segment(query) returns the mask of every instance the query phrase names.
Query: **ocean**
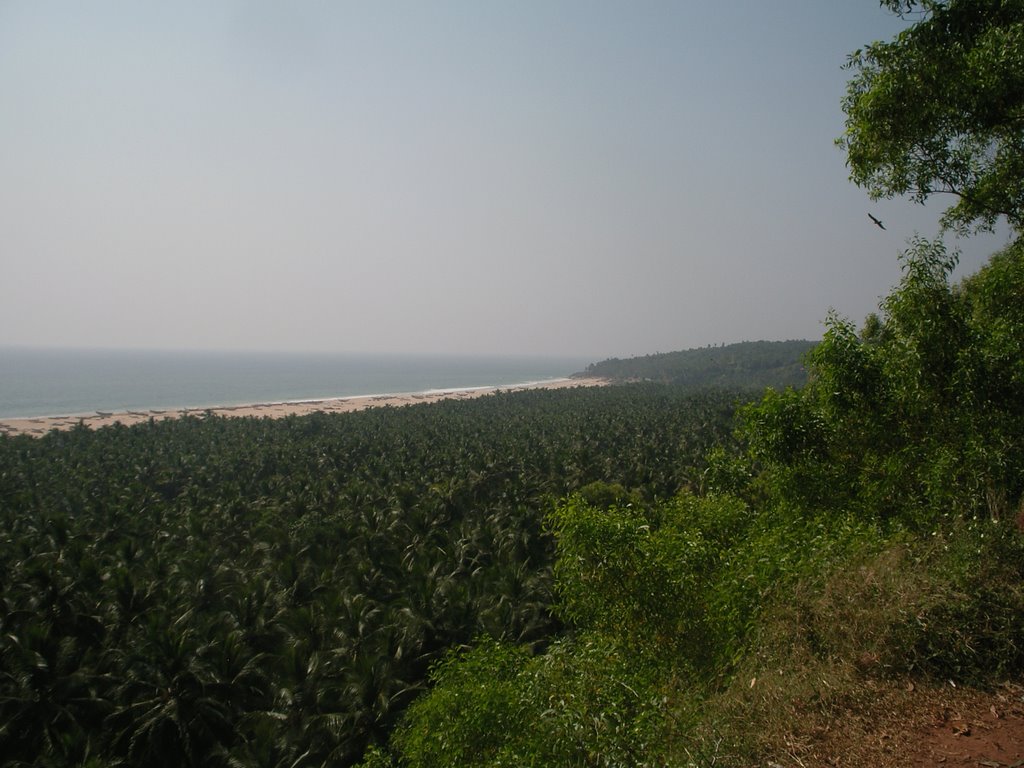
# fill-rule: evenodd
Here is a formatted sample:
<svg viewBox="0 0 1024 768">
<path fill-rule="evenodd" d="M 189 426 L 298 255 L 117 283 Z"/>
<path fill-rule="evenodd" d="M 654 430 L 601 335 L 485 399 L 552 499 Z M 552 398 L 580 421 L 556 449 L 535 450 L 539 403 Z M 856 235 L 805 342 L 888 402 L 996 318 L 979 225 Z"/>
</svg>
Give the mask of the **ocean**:
<svg viewBox="0 0 1024 768">
<path fill-rule="evenodd" d="M 0 348 L 0 418 L 90 414 L 96 411 L 196 408 L 440 390 L 517 385 L 563 378 L 583 369 L 593 360 L 581 358 L 472 356 L 422 356 L 184 351 L 94 350 Z"/>
</svg>

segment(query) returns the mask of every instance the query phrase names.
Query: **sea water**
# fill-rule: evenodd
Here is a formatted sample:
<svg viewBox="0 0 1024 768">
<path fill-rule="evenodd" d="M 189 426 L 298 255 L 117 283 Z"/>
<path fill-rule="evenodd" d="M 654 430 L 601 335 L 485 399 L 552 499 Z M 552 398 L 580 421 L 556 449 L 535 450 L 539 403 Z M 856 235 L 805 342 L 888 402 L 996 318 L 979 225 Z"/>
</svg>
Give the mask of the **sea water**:
<svg viewBox="0 0 1024 768">
<path fill-rule="evenodd" d="M 584 369 L 591 359 L 564 357 L 441 356 L 230 352 L 0 348 L 0 418 L 87 414 L 92 412 L 211 407 L 357 396 L 520 385 L 562 378 Z"/>
</svg>

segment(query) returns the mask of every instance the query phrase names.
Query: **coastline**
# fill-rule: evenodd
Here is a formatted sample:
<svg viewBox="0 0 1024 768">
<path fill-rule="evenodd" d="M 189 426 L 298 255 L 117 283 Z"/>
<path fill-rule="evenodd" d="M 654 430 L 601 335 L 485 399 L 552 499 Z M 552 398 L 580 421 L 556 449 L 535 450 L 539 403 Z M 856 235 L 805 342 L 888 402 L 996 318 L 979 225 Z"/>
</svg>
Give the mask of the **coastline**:
<svg viewBox="0 0 1024 768">
<path fill-rule="evenodd" d="M 599 378 L 566 378 L 512 385 L 441 389 L 407 393 L 365 395 L 281 402 L 258 403 L 241 405 L 116 412 L 95 412 L 83 415 L 33 417 L 0 419 L 0 434 L 41 436 L 53 430 L 69 430 L 81 424 L 90 428 L 99 428 L 118 423 L 126 426 L 153 420 L 160 421 L 188 415 L 209 415 L 233 417 L 279 418 L 292 415 L 304 415 L 316 412 L 345 413 L 377 407 L 396 407 L 435 402 L 445 399 L 470 399 L 502 391 L 514 391 L 532 389 L 556 389 L 607 385 L 609 381 Z"/>
</svg>

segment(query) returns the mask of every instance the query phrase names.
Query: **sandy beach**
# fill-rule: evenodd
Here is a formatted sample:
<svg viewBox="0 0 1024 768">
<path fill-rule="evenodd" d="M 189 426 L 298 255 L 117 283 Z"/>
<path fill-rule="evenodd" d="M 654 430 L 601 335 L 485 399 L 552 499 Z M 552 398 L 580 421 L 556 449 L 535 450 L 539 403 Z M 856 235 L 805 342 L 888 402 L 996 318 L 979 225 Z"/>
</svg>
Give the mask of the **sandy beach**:
<svg viewBox="0 0 1024 768">
<path fill-rule="evenodd" d="M 40 436 L 52 430 L 67 430 L 81 424 L 91 428 L 98 428 L 117 423 L 129 425 L 152 420 L 174 419 L 186 414 L 237 417 L 257 417 L 278 418 L 290 415 L 303 415 L 316 412 L 347 413 L 374 407 L 398 407 L 447 399 L 469 399 L 504 391 L 527 389 L 555 389 L 577 387 L 604 386 L 607 380 L 596 378 L 566 378 L 544 382 L 516 386 L 486 387 L 467 389 L 435 390 L 424 392 L 309 400 L 281 403 L 261 403 L 233 406 L 116 412 L 111 413 L 98 411 L 91 414 L 10 419 L 0 419 L 0 433 L 11 435 L 25 434 Z"/>
</svg>

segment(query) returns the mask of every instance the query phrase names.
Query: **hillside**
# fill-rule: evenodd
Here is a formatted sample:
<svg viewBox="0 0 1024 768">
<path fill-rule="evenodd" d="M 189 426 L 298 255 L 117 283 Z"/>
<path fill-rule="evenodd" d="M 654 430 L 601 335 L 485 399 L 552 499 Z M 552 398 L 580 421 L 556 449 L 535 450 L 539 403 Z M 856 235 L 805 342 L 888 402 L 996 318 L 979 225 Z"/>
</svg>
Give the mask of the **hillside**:
<svg viewBox="0 0 1024 768">
<path fill-rule="evenodd" d="M 807 379 L 805 359 L 816 343 L 809 340 L 744 342 L 621 359 L 615 358 L 589 365 L 581 375 L 605 378 L 614 382 L 649 381 L 672 384 L 689 388 L 720 387 L 757 391 L 770 387 L 779 388 L 803 386 Z"/>
<path fill-rule="evenodd" d="M 540 652 L 514 642 L 485 638 L 447 655 L 431 672 L 432 688 L 413 703 L 385 748 L 369 753 L 365 767 L 458 768 L 524 765 L 675 766 L 888 766 L 945 764 L 1020 765 L 1024 708 L 1024 334 L 1024 242 L 1015 243 L 957 286 L 948 281 L 957 261 L 940 241 L 917 240 L 903 258 L 903 279 L 861 330 L 833 314 L 823 340 L 807 358 L 812 374 L 803 389 L 773 390 L 738 412 L 737 442 L 712 449 L 699 487 L 659 500 L 574 494 L 554 505 L 544 523 L 556 541 L 552 608 L 566 630 Z"/>
</svg>

